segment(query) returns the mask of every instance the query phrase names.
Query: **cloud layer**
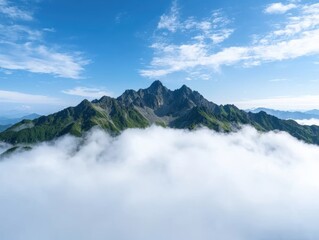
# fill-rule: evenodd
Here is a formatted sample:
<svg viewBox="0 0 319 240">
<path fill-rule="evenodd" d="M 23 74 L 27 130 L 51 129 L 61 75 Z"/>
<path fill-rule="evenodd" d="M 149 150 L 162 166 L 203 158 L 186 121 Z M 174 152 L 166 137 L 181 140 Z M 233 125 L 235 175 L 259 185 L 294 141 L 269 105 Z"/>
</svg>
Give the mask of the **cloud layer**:
<svg viewBox="0 0 319 240">
<path fill-rule="evenodd" d="M 309 125 L 307 126 L 315 125 L 319 126 L 319 119 L 301 119 L 299 120 L 295 120 L 296 122 L 302 125 Z"/>
<path fill-rule="evenodd" d="M 319 185 L 318 177 L 319 163 L 319 147 L 307 145 L 283 133 L 274 133 L 260 134 L 250 128 L 228 135 L 220 134 L 207 130 L 192 132 L 153 127 L 143 130 L 128 130 L 115 139 L 98 130 L 93 131 L 83 139 L 65 137 L 55 142 L 42 144 L 27 152 L 15 154 L 0 163 L 0 230 L 3 240 L 74 239 L 137 239 L 141 240 L 184 239 L 224 239 L 228 240 L 271 239 L 318 239 L 319 235 L 317 224 L 319 217 L 318 209 Z"/>
</svg>

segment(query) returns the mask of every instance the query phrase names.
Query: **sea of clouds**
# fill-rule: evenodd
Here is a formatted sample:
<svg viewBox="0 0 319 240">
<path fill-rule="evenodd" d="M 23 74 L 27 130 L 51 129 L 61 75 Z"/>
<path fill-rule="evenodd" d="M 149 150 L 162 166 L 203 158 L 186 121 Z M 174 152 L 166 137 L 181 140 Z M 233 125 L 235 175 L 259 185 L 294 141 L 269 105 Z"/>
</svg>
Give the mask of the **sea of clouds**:
<svg viewBox="0 0 319 240">
<path fill-rule="evenodd" d="M 248 127 L 238 132 L 226 135 L 204 129 L 191 132 L 153 127 L 144 130 L 128 130 L 116 138 L 111 137 L 101 130 L 93 130 L 85 138 L 64 137 L 53 142 L 40 144 L 29 151 L 16 153 L 0 161 L 0 238 L 6 240 L 103 240 L 107 239 L 126 240 L 218 240 L 319 239 L 319 147 L 303 143 L 284 133 L 271 133 L 261 134 Z M 3 152 L 7 146 L 0 146 Z"/>
<path fill-rule="evenodd" d="M 294 120 L 299 124 L 304 125 L 308 125 L 308 126 L 312 125 L 316 125 L 319 126 L 319 119 L 315 119 L 311 118 L 313 119 L 308 119 Z"/>
</svg>

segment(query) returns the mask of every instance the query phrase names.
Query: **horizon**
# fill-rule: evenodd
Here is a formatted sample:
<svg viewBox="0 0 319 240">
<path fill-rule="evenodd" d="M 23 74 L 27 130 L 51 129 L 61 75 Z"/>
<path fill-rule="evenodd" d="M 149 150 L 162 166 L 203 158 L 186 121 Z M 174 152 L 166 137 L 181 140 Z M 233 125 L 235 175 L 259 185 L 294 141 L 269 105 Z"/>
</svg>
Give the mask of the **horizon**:
<svg viewBox="0 0 319 240">
<path fill-rule="evenodd" d="M 139 2 L 137 5 L 127 0 L 115 1 L 84 1 L 80 3 L 73 1 L 15 1 L 1 0 L 0 5 L 1 30 L 2 29 L 0 48 L 2 52 L 0 56 L 0 115 L 37 113 L 48 114 L 76 104 L 86 98 L 90 100 L 98 98 L 103 95 L 118 96 L 127 89 L 138 89 L 146 86 L 156 79 L 161 80 L 167 88 L 175 89 L 184 84 L 199 92 L 210 101 L 220 104 L 233 104 L 242 109 L 264 107 L 279 110 L 293 110 L 304 111 L 319 108 L 318 80 L 319 30 L 319 4 L 315 1 L 263 1 L 262 3 L 249 0 L 239 3 L 234 0 L 208 2 L 191 0 L 187 2 L 166 0 L 159 2 Z"/>
</svg>

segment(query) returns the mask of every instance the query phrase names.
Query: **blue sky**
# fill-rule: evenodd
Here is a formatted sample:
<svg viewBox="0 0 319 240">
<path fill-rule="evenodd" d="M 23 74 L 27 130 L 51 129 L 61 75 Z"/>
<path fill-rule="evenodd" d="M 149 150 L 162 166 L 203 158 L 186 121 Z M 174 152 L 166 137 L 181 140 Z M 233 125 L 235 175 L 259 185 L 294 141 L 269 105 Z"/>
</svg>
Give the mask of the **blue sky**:
<svg viewBox="0 0 319 240">
<path fill-rule="evenodd" d="M 146 88 L 153 80 L 158 79 L 171 89 L 179 88 L 183 84 L 201 92 L 206 98 L 219 104 L 233 103 L 242 108 L 265 107 L 302 110 L 319 108 L 319 4 L 315 1 L 214 1 L 194 0 L 180 1 L 163 0 L 159 1 L 97 0 L 86 1 L 38 0 L 0 0 L 0 115 L 34 113 L 47 114 L 71 105 L 75 105 L 84 98 L 93 99 L 105 95 L 118 96 L 126 89 Z"/>
</svg>

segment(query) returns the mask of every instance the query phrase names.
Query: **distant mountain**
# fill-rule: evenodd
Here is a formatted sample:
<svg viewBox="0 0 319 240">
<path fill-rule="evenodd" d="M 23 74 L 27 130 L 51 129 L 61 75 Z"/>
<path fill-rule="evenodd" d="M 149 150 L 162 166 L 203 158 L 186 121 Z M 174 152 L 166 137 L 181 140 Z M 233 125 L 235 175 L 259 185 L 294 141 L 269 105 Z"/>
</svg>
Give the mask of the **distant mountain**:
<svg viewBox="0 0 319 240">
<path fill-rule="evenodd" d="M 257 108 L 255 109 L 246 110 L 253 113 L 258 113 L 262 111 L 267 113 L 268 114 L 272 115 L 281 119 L 291 119 L 295 120 L 308 119 L 319 119 L 319 110 L 313 110 L 304 112 L 294 111 L 283 111 L 266 108 Z"/>
<path fill-rule="evenodd" d="M 4 117 L 0 117 L 0 125 L 8 125 L 17 123 L 25 119 L 30 120 L 36 119 L 37 118 L 41 116 L 42 115 L 35 114 L 37 113 L 33 113 L 19 118 L 12 118 Z"/>
<path fill-rule="evenodd" d="M 19 118 L 14 118 L 0 117 L 0 132 L 1 132 L 7 129 L 13 125 L 17 123 L 22 121 L 23 120 L 33 120 L 41 116 L 42 115 L 35 114 L 37 113 L 33 113 Z"/>
<path fill-rule="evenodd" d="M 11 124 L 7 124 L 9 125 L 0 125 L 0 132 L 1 132 L 7 129 L 13 125 Z"/>
<path fill-rule="evenodd" d="M 186 129 L 193 129 L 204 126 L 220 132 L 229 132 L 237 130 L 243 125 L 250 125 L 261 131 L 279 130 L 288 132 L 293 136 L 308 143 L 312 143 L 319 144 L 319 127 L 313 126 L 302 126 L 291 120 L 282 120 L 263 112 L 255 113 L 242 111 L 233 105 L 218 105 L 205 99 L 199 92 L 193 91 L 184 85 L 179 89 L 172 91 L 168 89 L 159 81 L 155 81 L 149 88 L 136 91 L 132 90 L 127 90 L 119 98 L 113 98 L 105 96 L 100 99 L 90 102 L 87 100 L 82 101 L 79 105 L 67 108 L 61 111 L 47 116 L 43 116 L 33 120 L 24 120 L 14 125 L 0 134 L 0 140 L 11 144 L 26 143 L 32 143 L 50 140 L 66 134 L 71 134 L 76 136 L 80 136 L 93 127 L 97 126 L 115 135 L 128 128 L 144 128 L 153 124 L 171 128 Z"/>
<path fill-rule="evenodd" d="M 313 110 L 307 111 L 304 113 L 315 115 L 317 115 L 319 119 L 319 110 L 315 109 Z"/>
</svg>

